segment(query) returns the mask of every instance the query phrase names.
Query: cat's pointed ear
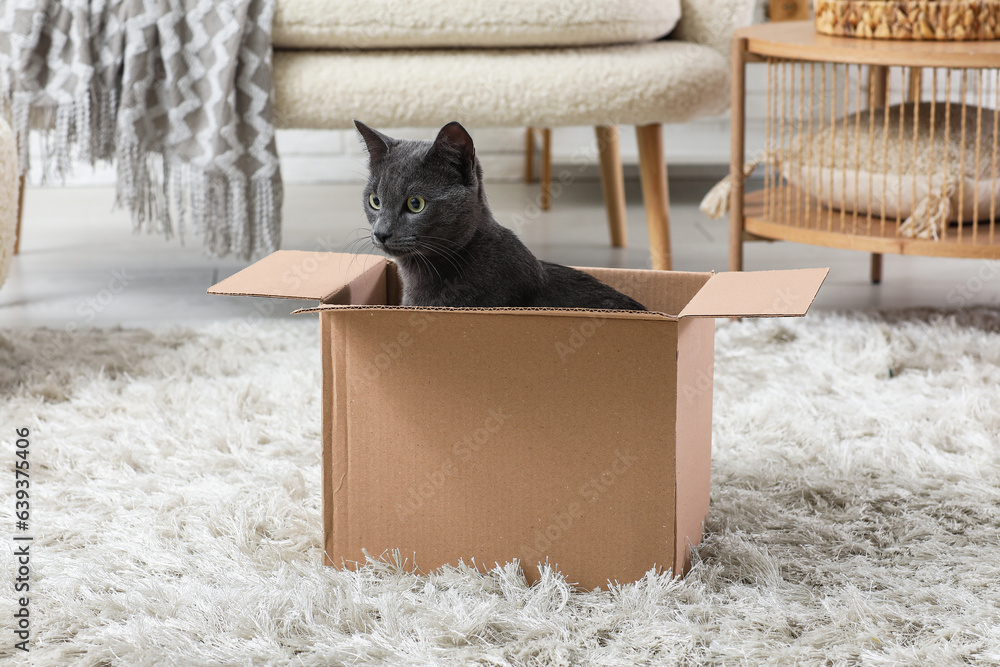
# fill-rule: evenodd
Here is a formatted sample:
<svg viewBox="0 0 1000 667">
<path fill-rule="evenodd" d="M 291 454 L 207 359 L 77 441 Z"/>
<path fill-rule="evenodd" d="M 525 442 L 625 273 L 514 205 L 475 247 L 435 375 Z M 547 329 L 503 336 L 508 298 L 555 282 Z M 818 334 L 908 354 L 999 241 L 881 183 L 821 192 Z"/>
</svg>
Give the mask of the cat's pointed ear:
<svg viewBox="0 0 1000 667">
<path fill-rule="evenodd" d="M 354 120 L 355 125 L 362 137 L 366 145 L 370 158 L 371 163 L 376 163 L 382 160 L 393 142 L 393 139 L 369 127 L 360 121 Z"/>
<path fill-rule="evenodd" d="M 475 147 L 471 136 L 463 126 L 455 120 L 444 126 L 439 132 L 432 147 L 432 152 L 452 161 L 458 167 L 467 180 L 471 181 L 471 177 L 476 171 L 475 167 L 476 163 Z"/>
</svg>

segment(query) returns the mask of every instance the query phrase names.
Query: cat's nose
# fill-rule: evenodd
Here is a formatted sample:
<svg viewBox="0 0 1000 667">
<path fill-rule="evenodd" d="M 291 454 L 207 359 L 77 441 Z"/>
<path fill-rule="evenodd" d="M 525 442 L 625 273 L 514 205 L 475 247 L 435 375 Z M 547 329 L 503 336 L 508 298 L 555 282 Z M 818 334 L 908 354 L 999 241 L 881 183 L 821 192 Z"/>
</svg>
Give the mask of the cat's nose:
<svg viewBox="0 0 1000 667">
<path fill-rule="evenodd" d="M 391 232 L 385 232 L 373 231 L 373 234 L 379 243 L 384 245 L 391 236 Z"/>
</svg>

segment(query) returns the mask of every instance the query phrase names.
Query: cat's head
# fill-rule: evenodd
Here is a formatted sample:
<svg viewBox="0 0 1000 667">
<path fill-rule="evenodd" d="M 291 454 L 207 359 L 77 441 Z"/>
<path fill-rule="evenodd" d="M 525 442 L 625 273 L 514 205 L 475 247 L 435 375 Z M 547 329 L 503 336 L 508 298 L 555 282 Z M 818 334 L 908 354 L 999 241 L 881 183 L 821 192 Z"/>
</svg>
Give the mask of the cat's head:
<svg viewBox="0 0 1000 667">
<path fill-rule="evenodd" d="M 453 121 L 442 128 L 434 141 L 414 141 L 391 138 L 355 120 L 369 154 L 369 179 L 363 194 L 363 205 L 370 224 L 372 243 L 392 257 L 403 257 L 414 254 L 436 257 L 454 252 L 467 244 L 484 213 L 485 197 L 482 186 L 482 170 L 476 157 L 472 138 L 462 125 Z"/>
</svg>

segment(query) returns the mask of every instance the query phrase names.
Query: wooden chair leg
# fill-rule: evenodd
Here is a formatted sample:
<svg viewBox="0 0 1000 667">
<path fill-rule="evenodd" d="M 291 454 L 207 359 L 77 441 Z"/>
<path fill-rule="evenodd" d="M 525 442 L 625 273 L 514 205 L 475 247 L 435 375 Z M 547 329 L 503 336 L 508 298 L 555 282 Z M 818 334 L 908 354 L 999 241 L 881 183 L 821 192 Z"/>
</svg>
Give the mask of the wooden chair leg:
<svg viewBox="0 0 1000 667">
<path fill-rule="evenodd" d="M 25 186 L 26 180 L 24 175 L 21 175 L 19 179 L 19 186 L 15 240 L 13 254 L 15 255 L 19 254 L 20 246 L 21 231 L 24 203 Z"/>
<path fill-rule="evenodd" d="M 662 128 L 661 123 L 636 127 L 639 152 L 641 182 L 648 227 L 652 266 L 656 270 L 671 270 L 672 264 L 671 257 L 669 221 L 669 197 Z"/>
<path fill-rule="evenodd" d="M 600 158 L 600 174 L 610 233 L 612 247 L 625 247 L 627 243 L 627 224 L 623 169 L 620 157 L 618 126 L 596 126 L 596 133 Z"/>
<path fill-rule="evenodd" d="M 551 153 L 552 143 L 551 128 L 543 128 L 542 133 L 543 145 L 541 171 L 541 209 L 546 211 L 551 208 L 552 163 L 552 157 Z"/>
<path fill-rule="evenodd" d="M 535 135 L 534 128 L 528 127 L 525 134 L 525 167 L 524 172 L 525 183 L 533 183 L 535 179 L 534 169 L 535 147 Z"/>
<path fill-rule="evenodd" d="M 880 284 L 882 279 L 883 255 L 879 253 L 871 253 L 871 282 L 876 285 Z"/>
</svg>

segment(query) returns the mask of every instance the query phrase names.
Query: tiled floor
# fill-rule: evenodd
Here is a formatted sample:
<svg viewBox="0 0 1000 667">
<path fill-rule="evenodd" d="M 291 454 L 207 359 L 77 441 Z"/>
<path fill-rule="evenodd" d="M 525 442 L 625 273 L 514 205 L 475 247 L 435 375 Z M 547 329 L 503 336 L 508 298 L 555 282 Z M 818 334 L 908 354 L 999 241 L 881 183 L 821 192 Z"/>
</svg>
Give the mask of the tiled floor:
<svg viewBox="0 0 1000 667">
<path fill-rule="evenodd" d="M 91 325 L 148 326 L 250 316 L 259 308 L 258 300 L 207 296 L 205 289 L 243 266 L 238 260 L 205 258 L 196 239 L 166 241 L 156 235 L 131 235 L 129 218 L 121 211 L 112 212 L 113 191 L 108 188 L 32 188 L 27 195 L 21 255 L 15 258 L 8 281 L 0 290 L 0 326 L 45 326 L 63 329 Z M 868 254 L 785 243 L 754 243 L 746 248 L 746 269 L 829 266 L 833 269 L 815 304 L 824 309 L 895 308 L 915 306 L 949 307 L 978 304 L 1000 305 L 1000 262 L 886 256 L 883 285 L 873 287 L 868 280 Z M 574 265 L 647 267 L 646 225 L 637 184 L 628 184 L 629 249 L 610 249 L 599 183 L 581 180 L 563 189 L 549 213 L 537 214 L 532 202 L 538 187 L 518 184 L 492 184 L 487 188 L 496 215 L 503 224 L 516 227 L 529 246 L 543 259 Z M 343 249 L 364 225 L 359 185 L 295 186 L 287 187 L 283 247 L 298 249 Z M 675 269 L 702 271 L 727 269 L 727 223 L 705 219 L 697 209 L 697 202 L 711 184 L 705 181 L 676 179 L 671 182 L 674 257 Z M 271 316 L 283 316 L 303 303 L 280 301 Z"/>
</svg>

